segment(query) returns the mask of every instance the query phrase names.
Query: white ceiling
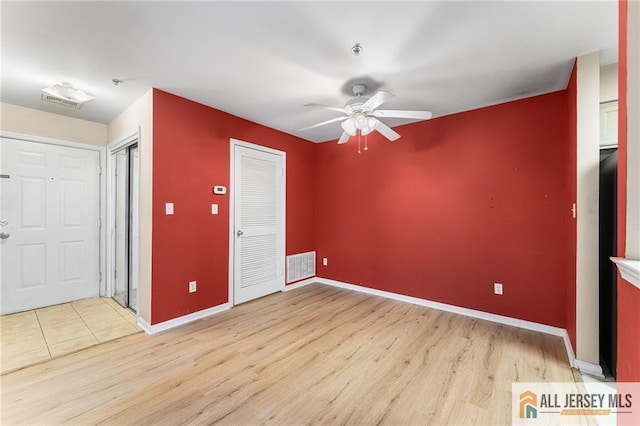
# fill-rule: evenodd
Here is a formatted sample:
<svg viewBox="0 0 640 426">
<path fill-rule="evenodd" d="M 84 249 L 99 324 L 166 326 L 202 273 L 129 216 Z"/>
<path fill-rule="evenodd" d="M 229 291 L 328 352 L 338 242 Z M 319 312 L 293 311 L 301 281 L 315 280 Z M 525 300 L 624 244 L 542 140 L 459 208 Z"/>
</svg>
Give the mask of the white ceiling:
<svg viewBox="0 0 640 426">
<path fill-rule="evenodd" d="M 363 80 L 397 94 L 383 109 L 428 109 L 436 117 L 565 88 L 575 56 L 600 49 L 602 65 L 617 62 L 617 1 L 524 2 L 520 1 L 476 2 L 264 2 L 1 2 L 1 97 L 1 101 L 107 124 L 152 86 L 314 142 L 336 139 L 342 132 L 339 122 L 303 133 L 296 129 L 337 116 L 335 112 L 304 107 L 305 102 L 343 106 L 349 96 L 349 83 Z M 39 100 L 41 88 L 66 80 L 97 98 L 77 110 Z M 351 54 L 351 46 L 358 41 L 365 48 L 359 57 Z M 383 119 L 391 126 L 409 122 L 405 120 Z M 123 85 L 113 86 L 112 77 L 126 81 Z"/>
</svg>

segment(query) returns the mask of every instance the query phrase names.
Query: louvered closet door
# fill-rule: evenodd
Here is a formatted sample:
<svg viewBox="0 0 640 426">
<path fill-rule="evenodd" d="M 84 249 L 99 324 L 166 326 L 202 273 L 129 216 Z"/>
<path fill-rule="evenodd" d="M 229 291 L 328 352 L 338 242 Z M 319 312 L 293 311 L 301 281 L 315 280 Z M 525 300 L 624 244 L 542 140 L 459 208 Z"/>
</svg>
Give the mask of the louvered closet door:
<svg viewBox="0 0 640 426">
<path fill-rule="evenodd" d="M 238 304 L 282 290 L 284 285 L 284 152 L 282 155 L 242 146 L 234 145 L 234 299 L 234 303 Z"/>
</svg>

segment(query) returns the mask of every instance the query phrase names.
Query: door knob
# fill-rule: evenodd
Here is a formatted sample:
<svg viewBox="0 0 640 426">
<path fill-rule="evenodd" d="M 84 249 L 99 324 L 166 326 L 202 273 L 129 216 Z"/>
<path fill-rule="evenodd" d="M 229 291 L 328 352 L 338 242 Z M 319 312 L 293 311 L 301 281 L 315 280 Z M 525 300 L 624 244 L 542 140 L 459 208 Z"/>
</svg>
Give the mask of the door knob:
<svg viewBox="0 0 640 426">
<path fill-rule="evenodd" d="M 0 239 L 8 239 L 10 237 L 10 233 L 6 232 L 0 232 Z"/>
<path fill-rule="evenodd" d="M 237 236 L 239 237 L 243 235 L 243 231 L 242 230 L 238 230 L 237 232 Z"/>
</svg>

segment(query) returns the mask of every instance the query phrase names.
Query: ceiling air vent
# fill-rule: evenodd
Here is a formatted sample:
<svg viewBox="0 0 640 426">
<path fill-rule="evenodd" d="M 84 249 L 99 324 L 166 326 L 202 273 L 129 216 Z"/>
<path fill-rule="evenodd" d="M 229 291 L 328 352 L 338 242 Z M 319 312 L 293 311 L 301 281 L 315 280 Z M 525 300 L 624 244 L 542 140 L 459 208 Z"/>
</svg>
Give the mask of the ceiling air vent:
<svg viewBox="0 0 640 426">
<path fill-rule="evenodd" d="M 77 109 L 81 108 L 82 104 L 81 102 L 74 101 L 61 98 L 46 94 L 42 93 L 41 98 L 42 100 L 67 106 L 72 107 Z"/>
</svg>

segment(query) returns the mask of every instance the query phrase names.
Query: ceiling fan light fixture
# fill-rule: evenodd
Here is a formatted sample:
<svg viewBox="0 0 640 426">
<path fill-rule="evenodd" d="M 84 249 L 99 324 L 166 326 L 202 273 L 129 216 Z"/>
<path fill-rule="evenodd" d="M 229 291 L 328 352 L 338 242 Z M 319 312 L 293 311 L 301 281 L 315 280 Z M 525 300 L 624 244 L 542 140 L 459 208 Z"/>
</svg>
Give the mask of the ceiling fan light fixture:
<svg viewBox="0 0 640 426">
<path fill-rule="evenodd" d="M 63 83 L 58 83 L 46 88 L 42 89 L 42 93 L 46 95 L 75 103 L 82 104 L 95 98 L 81 90 L 74 87 L 71 84 L 66 82 L 61 82 Z"/>
<path fill-rule="evenodd" d="M 372 117 L 368 117 L 367 120 L 367 125 L 371 130 L 375 130 L 377 128 L 378 120 Z"/>
<path fill-rule="evenodd" d="M 374 131 L 377 127 L 377 125 L 378 121 L 370 117 L 367 117 L 366 122 L 366 124 L 362 127 L 360 129 L 362 135 L 365 136 Z"/>
<path fill-rule="evenodd" d="M 365 136 L 371 133 L 374 129 L 368 127 L 364 127 L 364 128 L 360 130 L 362 136 Z"/>
<path fill-rule="evenodd" d="M 356 125 L 353 120 L 353 119 L 349 118 L 341 123 L 341 126 L 345 132 L 352 136 L 353 136 L 357 133 L 357 129 Z"/>
</svg>

